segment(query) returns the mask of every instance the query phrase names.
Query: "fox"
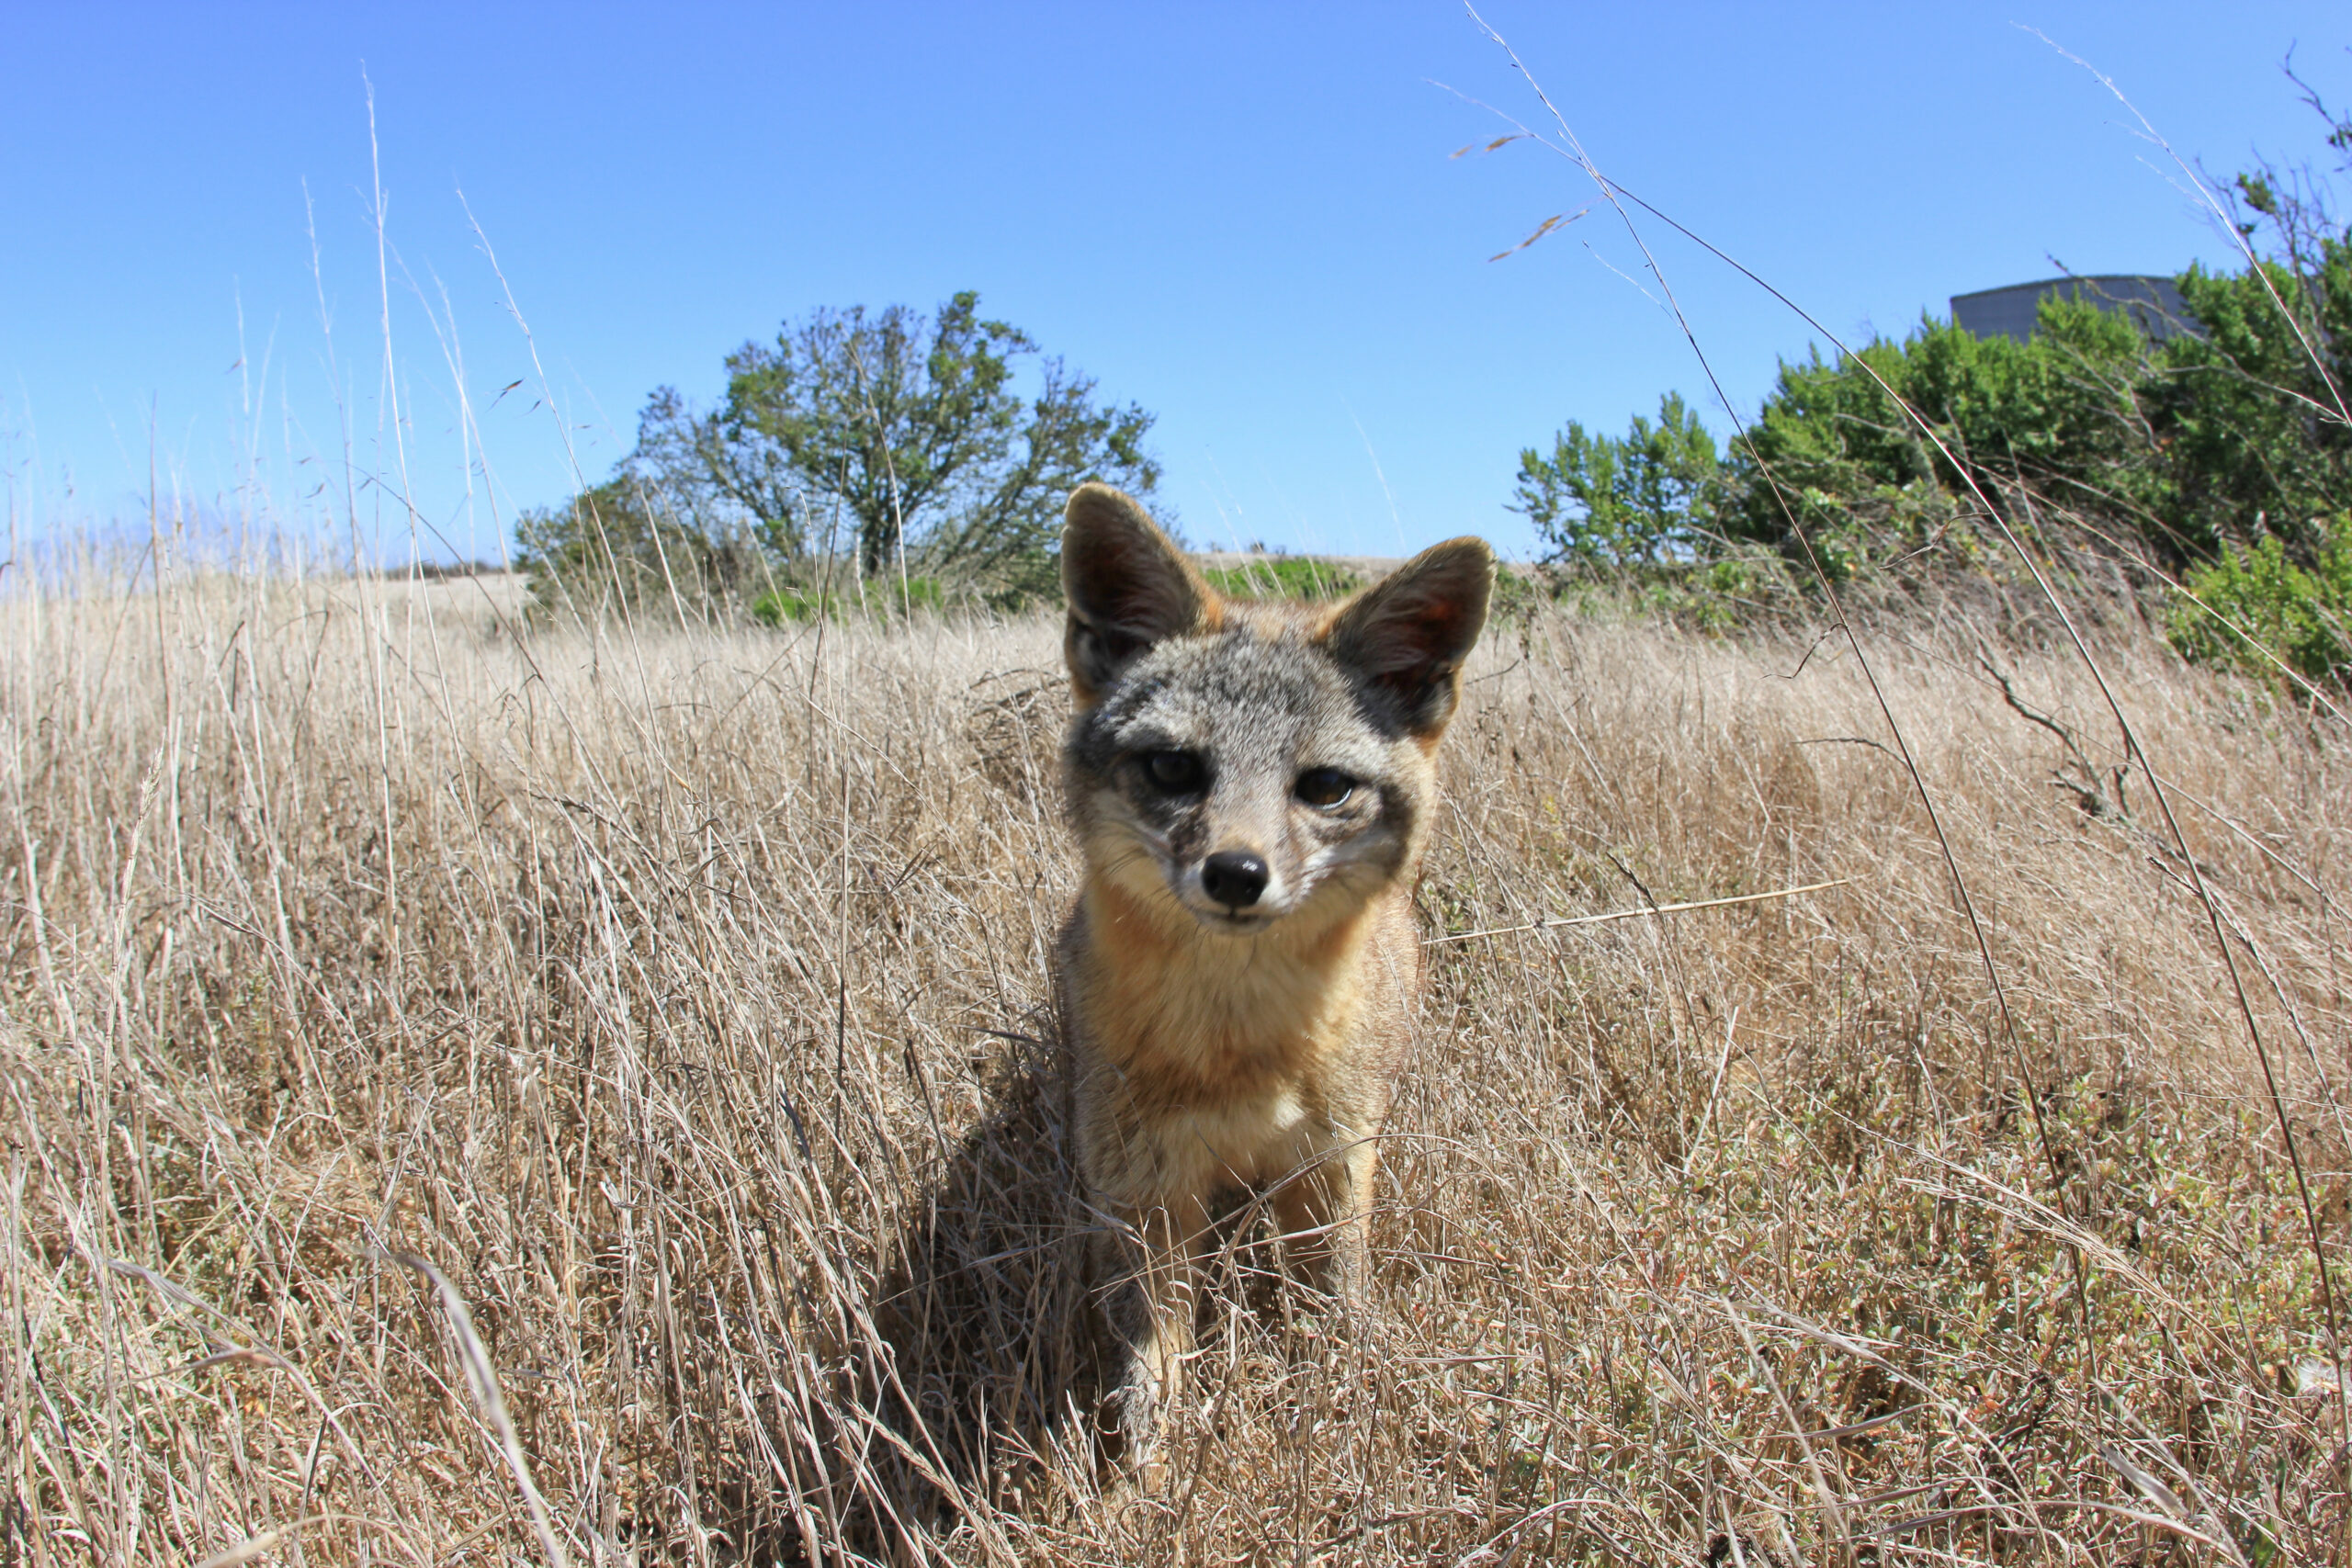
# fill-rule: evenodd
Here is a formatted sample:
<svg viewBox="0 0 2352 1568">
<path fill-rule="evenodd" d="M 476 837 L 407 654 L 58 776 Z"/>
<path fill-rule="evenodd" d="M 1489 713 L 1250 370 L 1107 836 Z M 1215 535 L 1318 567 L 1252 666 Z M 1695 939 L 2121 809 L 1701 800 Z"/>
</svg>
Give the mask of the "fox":
<svg viewBox="0 0 2352 1568">
<path fill-rule="evenodd" d="M 1062 755 L 1067 812 L 1083 860 L 1082 886 L 1056 947 L 1057 992 L 1071 1067 L 1073 1145 L 1084 1201 L 1095 1215 L 1092 1265 L 1113 1356 L 1097 1419 L 1111 1446 L 1147 1475 L 1195 1331 L 1195 1303 L 1221 1201 L 1238 1191 L 1263 1197 L 1280 1234 L 1284 1271 L 1346 1312 L 1359 1303 L 1370 1262 L 1366 1228 L 1381 1137 L 1412 1037 L 1423 977 L 1413 898 L 1438 802 L 1436 758 L 1487 615 L 1496 570 L 1491 547 L 1475 536 L 1438 544 L 1336 606 L 1219 595 L 1136 500 L 1091 482 L 1068 499 L 1059 557 L 1067 607 L 1064 649 L 1073 704 Z"/>
</svg>

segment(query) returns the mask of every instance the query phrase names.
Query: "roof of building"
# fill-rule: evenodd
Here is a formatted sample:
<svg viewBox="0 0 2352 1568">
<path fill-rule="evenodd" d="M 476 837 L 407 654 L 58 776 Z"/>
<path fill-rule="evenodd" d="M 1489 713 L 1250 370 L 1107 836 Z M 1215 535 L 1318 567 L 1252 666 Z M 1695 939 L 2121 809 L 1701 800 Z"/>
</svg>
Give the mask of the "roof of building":
<svg viewBox="0 0 2352 1568">
<path fill-rule="evenodd" d="M 2124 311 L 2155 342 L 2199 331 L 2171 276 L 2154 275 L 2092 275 L 2062 276 L 1954 296 L 1950 300 L 1954 322 L 1979 337 L 2001 335 L 2022 343 L 2031 337 L 2041 299 L 2050 296 L 2086 299 L 2104 310 Z"/>
</svg>

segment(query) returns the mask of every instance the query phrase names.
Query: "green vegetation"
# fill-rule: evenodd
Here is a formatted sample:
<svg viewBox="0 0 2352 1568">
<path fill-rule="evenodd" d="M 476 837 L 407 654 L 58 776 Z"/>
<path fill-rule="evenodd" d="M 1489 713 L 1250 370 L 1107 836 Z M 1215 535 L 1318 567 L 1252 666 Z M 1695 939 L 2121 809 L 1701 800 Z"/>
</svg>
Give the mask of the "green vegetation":
<svg viewBox="0 0 2352 1568">
<path fill-rule="evenodd" d="M 517 520 L 514 564 L 530 576 L 535 597 L 543 607 L 592 616 L 616 607 L 669 606 L 679 612 L 737 595 L 763 579 L 765 562 L 757 538 L 746 529 L 704 529 L 678 513 L 661 491 L 626 469 L 614 479 L 579 493 L 562 508 L 526 510 Z"/>
<path fill-rule="evenodd" d="M 1928 573 L 2015 573 L 2011 535 L 2041 556 L 2119 560 L 2132 580 L 2151 586 L 2170 575 L 2308 679 L 2344 679 L 2352 573 L 2343 519 L 2352 509 L 2352 233 L 2328 217 L 2324 190 L 2266 169 L 2235 183 L 2238 226 L 2260 259 L 2234 273 L 2193 266 L 2177 280 L 2198 332 L 2159 344 L 2088 300 L 2044 299 L 2031 340 L 1980 339 L 1950 321 L 1928 317 L 1908 336 L 1782 364 L 1773 389 L 1726 454 L 1678 393 L 1617 437 L 1569 422 L 1545 451 L 1521 452 L 1514 508 L 1530 519 L 1564 588 L 1631 593 L 1637 604 L 1718 623 L 1744 618 L 1760 592 L 1819 583 L 1914 581 Z M 2185 597 L 2165 610 L 2176 646 L 2189 657 L 2276 668 Z M 2352 121 L 2329 121 L 2332 145 L 2352 150 Z"/>
<path fill-rule="evenodd" d="M 2036 500 L 2137 516 L 2159 501 L 2161 448 L 2153 423 L 2161 360 L 2132 322 L 2087 302 L 2047 299 L 2030 342 L 1978 337 L 1950 322 L 1928 319 L 1905 341 L 1871 343 L 1850 359 L 1785 363 L 1733 466 L 1724 513 L 1726 536 L 1802 555 L 1794 527 L 1820 536 L 1815 545 L 1840 573 L 1920 547 L 1951 526 L 1974 501 L 1969 481 L 2019 522 Z M 1905 404 L 1925 423 L 1934 441 L 1904 412 Z"/>
<path fill-rule="evenodd" d="M 756 596 L 748 606 L 751 618 L 771 626 L 808 622 L 820 616 L 837 621 L 855 613 L 875 615 L 926 610 L 935 613 L 944 606 L 946 597 L 938 578 L 924 577 L 900 580 L 886 576 L 865 584 L 862 595 L 855 591 L 815 585 L 806 588 L 780 587 Z"/>
<path fill-rule="evenodd" d="M 1763 404 L 1726 446 L 1678 391 L 1614 436 L 1569 421 L 1548 444 L 1521 451 L 1513 502 L 1542 542 L 1549 592 L 1615 599 L 1708 627 L 1736 625 L 1832 584 L 1906 586 L 1936 575 L 2016 576 L 2018 541 L 2041 562 L 2119 561 L 2131 582 L 2180 582 L 2160 614 L 2187 657 L 2341 682 L 2351 672 L 2352 550 L 2344 519 L 2352 513 L 2352 232 L 2330 217 L 2324 186 L 2267 168 L 2239 177 L 2229 196 L 2256 261 L 2236 271 L 2191 267 L 2177 281 L 2198 330 L 2160 344 L 2087 299 L 2045 299 L 2030 342 L 1984 338 L 1930 316 L 1907 335 L 1784 362 Z M 821 310 L 729 355 L 725 397 L 704 411 L 663 387 L 645 405 L 635 446 L 608 480 L 517 522 L 517 555 L 541 606 L 590 615 L 615 610 L 741 615 L 769 624 L 978 603 L 1003 608 L 1057 596 L 1055 538 L 1062 500 L 1076 483 L 1097 478 L 1148 496 L 1160 475 L 1144 445 L 1153 416 L 1119 405 L 965 291 L 934 310 Z M 1300 557 L 1208 571 L 1218 591 L 1238 597 L 1334 598 L 1361 585 L 1355 574 Z M 2330 144 L 2352 151 L 2352 120 L 2329 119 Z"/>
<path fill-rule="evenodd" d="M 1549 457 L 1532 447 L 1521 452 L 1516 503 L 1551 549 L 1552 558 L 1591 567 L 1657 566 L 1697 553 L 1716 532 L 1715 513 L 1724 492 L 1721 461 L 1713 437 L 1678 392 L 1664 396 L 1657 425 L 1636 414 L 1625 438 L 1595 435 L 1572 420 L 1558 435 Z"/>
<path fill-rule="evenodd" d="M 1236 598 L 1285 597 L 1310 600 L 1339 598 L 1363 585 L 1360 575 L 1328 563 L 1306 557 L 1273 557 L 1230 568 L 1205 568 L 1202 575 L 1218 593 Z"/>
</svg>

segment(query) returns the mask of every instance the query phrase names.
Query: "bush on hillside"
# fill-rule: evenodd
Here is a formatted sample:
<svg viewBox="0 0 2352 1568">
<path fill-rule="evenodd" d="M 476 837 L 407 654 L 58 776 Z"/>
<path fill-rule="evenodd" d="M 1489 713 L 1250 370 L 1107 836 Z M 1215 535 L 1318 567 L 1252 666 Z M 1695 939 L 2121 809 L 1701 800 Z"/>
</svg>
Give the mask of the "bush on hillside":
<svg viewBox="0 0 2352 1568">
<path fill-rule="evenodd" d="M 2352 514 L 2340 513 L 2312 525 L 2320 539 L 2308 566 L 2297 563 L 2282 538 L 2268 535 L 2246 547 L 2226 546 L 2216 559 L 2189 572 L 2182 585 L 2194 599 L 2179 597 L 2168 611 L 2166 630 L 2175 646 L 2194 661 L 2233 666 L 2263 679 L 2275 679 L 2278 663 L 2312 681 L 2344 682 L 2352 676 Z"/>
<path fill-rule="evenodd" d="M 2203 328 L 2203 337 L 2178 339 L 2169 345 L 2156 417 L 2177 487 L 2166 521 L 2185 553 L 2208 556 L 2228 542 L 2252 544 L 2266 535 L 2290 531 L 2290 522 L 2326 516 L 2352 506 L 2352 432 L 2343 401 L 2352 384 L 2352 233 L 2321 239 L 2309 264 L 2298 269 L 2275 260 L 2231 276 L 2192 267 L 2178 279 L 2183 297 Z"/>
<path fill-rule="evenodd" d="M 1980 338 L 1950 321 L 1927 317 L 1909 335 L 1783 363 L 1771 390 L 1725 457 L 1679 395 L 1664 399 L 1657 423 L 1637 417 L 1623 438 L 1597 436 L 1570 421 L 1547 453 L 1522 451 L 1515 507 L 1532 522 L 1560 580 L 1575 592 L 1605 592 L 1703 626 L 1733 622 L 1822 578 L 1867 592 L 2017 573 L 2011 535 L 2048 565 L 2103 558 L 2148 588 L 2168 571 L 2300 675 L 2343 679 L 2351 557 L 2342 521 L 2352 510 L 2352 231 L 2333 221 L 2317 189 L 2265 173 L 2238 181 L 2240 231 L 2265 254 L 2238 272 L 2190 268 L 2177 281 L 2198 330 L 2160 344 L 2088 299 L 2043 299 L 2031 339 Z M 2184 598 L 2166 613 L 2174 641 L 2188 657 L 2276 671 L 2271 661 Z M 2352 125 L 2331 125 L 2335 145 L 2352 148 Z"/>
<path fill-rule="evenodd" d="M 1829 533 L 1833 550 L 1860 562 L 1917 548 L 1978 508 L 1977 491 L 2018 525 L 2031 525 L 2028 496 L 2068 507 L 2138 516 L 2165 507 L 2167 479 L 2151 408 L 2159 385 L 2159 354 L 2128 320 L 2083 300 L 2044 299 L 2032 339 L 1981 338 L 1949 321 L 1928 318 L 1904 341 L 1878 340 L 1848 358 L 1786 362 L 1732 464 L 1724 538 L 1768 544 L 1800 558 L 1797 527 Z"/>
<path fill-rule="evenodd" d="M 2342 521 L 2352 506 L 2352 232 L 2332 214 L 2325 175 L 2263 165 L 2225 188 L 2250 264 L 2232 271 L 2192 266 L 2177 280 L 2195 331 L 2158 343 L 2087 299 L 2044 298 L 2030 341 L 1978 337 L 1950 321 L 1926 317 L 1909 335 L 1782 363 L 1772 389 L 1725 456 L 1678 394 L 1619 439 L 1567 423 L 1546 452 L 1521 452 L 1515 503 L 1544 543 L 1555 581 L 1576 593 L 1602 592 L 1703 624 L 1745 619 L 1757 602 L 1805 593 L 1819 578 L 1864 592 L 1912 592 L 1934 578 L 1948 585 L 2017 572 L 2011 535 L 2049 566 L 2102 559 L 2144 587 L 2173 572 L 2305 676 L 2342 676 L 2346 547 Z M 2168 618 L 2176 644 L 2193 658 L 2237 662 L 2245 641 L 2183 599 Z M 2305 87 L 2333 150 L 2352 155 L 2352 126 Z"/>
<path fill-rule="evenodd" d="M 624 474 L 582 491 L 560 507 L 526 509 L 517 519 L 514 565 L 527 576 L 539 610 L 594 617 L 608 614 L 695 610 L 718 603 L 737 602 L 770 577 L 765 554 L 753 532 L 730 520 L 707 524 L 677 509 L 674 495 Z"/>
</svg>

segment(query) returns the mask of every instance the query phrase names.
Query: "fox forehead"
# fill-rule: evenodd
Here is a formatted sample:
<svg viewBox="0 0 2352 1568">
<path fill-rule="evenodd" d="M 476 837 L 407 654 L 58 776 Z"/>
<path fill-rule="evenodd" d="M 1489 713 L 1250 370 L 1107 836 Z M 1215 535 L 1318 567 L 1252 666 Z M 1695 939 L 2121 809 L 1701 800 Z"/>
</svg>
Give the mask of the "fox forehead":
<svg viewBox="0 0 2352 1568">
<path fill-rule="evenodd" d="M 1229 763 L 1255 761 L 1286 766 L 1303 751 L 1313 750 L 1315 764 L 1373 767 L 1389 748 L 1357 698 L 1354 683 L 1334 659 L 1295 629 L 1285 626 L 1268 635 L 1244 624 L 1206 637 L 1171 637 L 1148 651 L 1073 728 L 1070 747 L 1082 765 L 1105 768 L 1122 753 L 1167 747 L 1201 750 Z"/>
</svg>

